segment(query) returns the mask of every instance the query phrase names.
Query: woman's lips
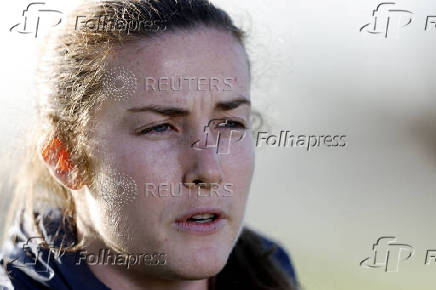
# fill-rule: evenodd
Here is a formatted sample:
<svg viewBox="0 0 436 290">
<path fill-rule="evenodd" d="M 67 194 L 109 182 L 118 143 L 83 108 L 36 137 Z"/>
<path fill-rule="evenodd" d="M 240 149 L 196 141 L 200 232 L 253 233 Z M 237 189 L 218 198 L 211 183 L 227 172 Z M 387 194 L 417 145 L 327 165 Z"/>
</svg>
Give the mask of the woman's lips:
<svg viewBox="0 0 436 290">
<path fill-rule="evenodd" d="M 216 232 L 225 225 L 227 218 L 226 214 L 220 209 L 216 208 L 197 208 L 189 211 L 181 216 L 175 220 L 174 225 L 177 230 L 189 233 L 195 234 L 206 235 L 211 234 Z"/>
</svg>

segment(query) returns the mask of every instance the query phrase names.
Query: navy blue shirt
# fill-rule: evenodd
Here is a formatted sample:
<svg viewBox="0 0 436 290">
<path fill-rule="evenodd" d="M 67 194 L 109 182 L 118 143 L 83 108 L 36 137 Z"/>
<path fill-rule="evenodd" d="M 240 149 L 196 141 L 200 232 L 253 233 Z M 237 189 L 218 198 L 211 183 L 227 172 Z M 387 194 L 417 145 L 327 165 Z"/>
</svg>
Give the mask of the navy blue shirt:
<svg viewBox="0 0 436 290">
<path fill-rule="evenodd" d="M 74 236 L 65 226 L 61 226 L 62 216 L 59 210 L 51 210 L 41 215 L 37 215 L 37 221 L 41 221 L 42 215 L 43 223 L 42 233 L 47 244 L 42 248 L 43 238 L 30 234 L 34 232 L 24 220 L 24 216 L 21 212 L 20 221 L 12 231 L 13 241 L 8 242 L 0 255 L 0 263 L 4 267 L 0 267 L 0 289 L 52 289 L 65 290 L 70 289 L 91 290 L 106 290 L 110 289 L 94 276 L 85 262 L 78 260 L 78 252 L 58 251 L 57 247 L 64 245 L 71 245 L 76 241 Z M 265 249 L 274 248 L 273 258 L 277 264 L 298 287 L 295 270 L 289 257 L 285 250 L 269 239 L 259 235 Z"/>
</svg>

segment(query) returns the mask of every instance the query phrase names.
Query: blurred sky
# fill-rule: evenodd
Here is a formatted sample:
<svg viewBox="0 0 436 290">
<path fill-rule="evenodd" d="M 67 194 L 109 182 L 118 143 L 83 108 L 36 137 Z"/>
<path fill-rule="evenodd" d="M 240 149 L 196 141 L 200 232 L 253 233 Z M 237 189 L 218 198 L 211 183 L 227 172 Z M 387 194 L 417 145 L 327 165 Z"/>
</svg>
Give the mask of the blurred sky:
<svg viewBox="0 0 436 290">
<path fill-rule="evenodd" d="M 247 223 L 282 243 L 290 253 L 303 286 L 309 290 L 360 289 L 435 289 L 436 263 L 424 265 L 426 250 L 436 248 L 435 216 L 436 194 L 436 53 L 436 30 L 434 26 L 424 30 L 427 16 L 436 14 L 436 3 L 430 0 L 398 1 L 394 7 L 414 12 L 405 16 L 413 19 L 410 25 L 401 28 L 404 18 L 392 18 L 389 37 L 358 30 L 364 25 L 373 21 L 372 12 L 380 2 L 357 0 L 306 1 L 300 0 L 244 0 L 234 1 L 221 0 L 213 2 L 229 11 L 249 33 L 248 49 L 253 63 L 253 85 L 252 98 L 256 107 L 265 115 L 272 133 L 288 130 L 298 134 L 346 134 L 347 146 L 341 149 L 319 148 L 308 152 L 301 148 L 258 148 L 256 171 L 247 213 Z M 6 12 L 0 20 L 2 41 L 0 121 L 0 160 L 13 163 L 10 157 L 17 148 L 14 143 L 22 137 L 32 120 L 34 105 L 33 80 L 38 38 L 9 31 L 10 27 L 22 21 L 21 13 L 29 1 L 4 2 Z M 371 247 L 380 236 L 397 236 L 398 242 L 412 245 L 415 250 L 414 257 L 400 264 L 399 272 L 391 273 L 359 267 L 360 261 L 372 255 Z M 74 1 L 46 1 L 49 8 L 67 11 Z M 7 206 L 7 195 L 3 200 L 3 207 Z"/>
</svg>

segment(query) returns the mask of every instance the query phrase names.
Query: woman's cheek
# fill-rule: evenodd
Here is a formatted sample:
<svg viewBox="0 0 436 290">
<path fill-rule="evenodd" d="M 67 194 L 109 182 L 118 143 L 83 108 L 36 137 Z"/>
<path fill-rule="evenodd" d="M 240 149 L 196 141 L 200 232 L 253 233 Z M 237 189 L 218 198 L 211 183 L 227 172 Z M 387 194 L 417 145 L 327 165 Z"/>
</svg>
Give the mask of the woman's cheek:
<svg viewBox="0 0 436 290">
<path fill-rule="evenodd" d="M 241 140 L 232 144 L 230 154 L 226 155 L 221 155 L 223 156 L 224 168 L 227 172 L 226 176 L 232 176 L 236 177 L 245 183 L 251 183 L 251 179 L 254 171 L 255 153 L 254 142 L 252 136 L 248 134 Z"/>
<path fill-rule="evenodd" d="M 223 161 L 223 167 L 226 178 L 225 183 L 231 184 L 232 192 L 232 207 L 236 207 L 235 210 L 237 210 L 239 219 L 242 219 L 248 196 L 254 171 L 255 159 L 255 155 L 253 139 L 248 135 L 238 143 L 233 144 L 231 154 L 227 155 Z"/>
</svg>

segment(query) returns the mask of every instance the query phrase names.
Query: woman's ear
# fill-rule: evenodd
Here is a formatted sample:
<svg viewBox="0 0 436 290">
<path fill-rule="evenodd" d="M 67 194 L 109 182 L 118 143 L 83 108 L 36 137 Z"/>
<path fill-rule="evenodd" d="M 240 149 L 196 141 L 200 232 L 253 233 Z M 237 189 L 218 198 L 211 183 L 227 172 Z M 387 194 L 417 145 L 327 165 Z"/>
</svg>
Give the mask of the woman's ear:
<svg viewBox="0 0 436 290">
<path fill-rule="evenodd" d="M 43 148 L 42 152 L 42 157 L 50 172 L 53 177 L 59 182 L 68 188 L 74 190 L 80 189 L 83 185 L 81 175 L 74 176 L 73 171 L 75 169 L 75 165 L 73 163 L 70 158 L 70 154 L 66 150 L 59 138 L 55 137 L 51 141 L 48 145 Z"/>
</svg>

